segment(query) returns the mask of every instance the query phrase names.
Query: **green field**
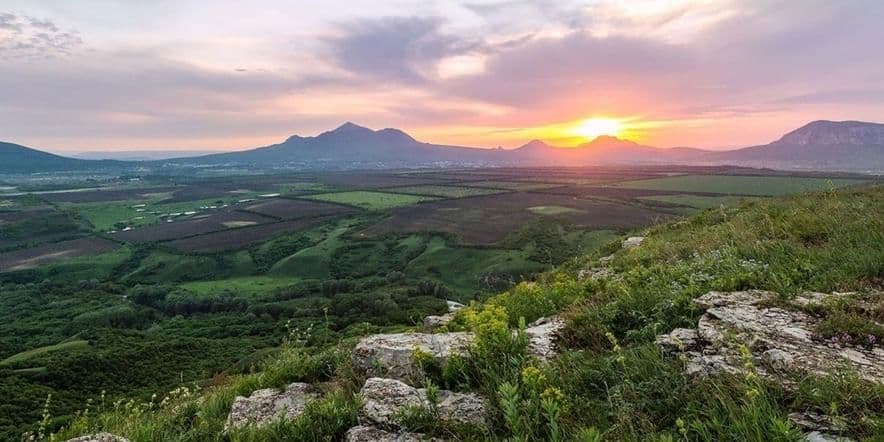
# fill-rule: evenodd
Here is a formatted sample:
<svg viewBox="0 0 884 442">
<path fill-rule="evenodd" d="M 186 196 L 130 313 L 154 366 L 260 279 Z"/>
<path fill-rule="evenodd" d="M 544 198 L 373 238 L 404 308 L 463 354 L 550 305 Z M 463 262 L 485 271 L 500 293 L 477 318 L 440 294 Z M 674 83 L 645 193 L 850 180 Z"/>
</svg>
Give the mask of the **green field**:
<svg viewBox="0 0 884 442">
<path fill-rule="evenodd" d="M 751 198 L 728 196 L 708 196 L 686 195 L 663 195 L 657 196 L 638 197 L 642 200 L 656 201 L 687 206 L 700 209 L 713 208 L 717 208 L 723 206 L 732 206 L 737 205 L 743 201 L 751 200 Z"/>
<path fill-rule="evenodd" d="M 557 184 L 533 182 L 500 181 L 499 181 L 484 181 L 464 183 L 464 185 L 473 187 L 520 191 L 526 191 L 547 189 L 562 186 L 562 184 Z M 586 180 L 581 180 L 582 182 Z"/>
<path fill-rule="evenodd" d="M 552 205 L 550 206 L 539 206 L 529 207 L 528 210 L 532 212 L 540 215 L 544 215 L 551 216 L 564 214 L 571 213 L 575 213 L 580 212 L 580 210 L 568 207 Z"/>
<path fill-rule="evenodd" d="M 423 252 L 409 263 L 405 271 L 408 276 L 418 278 L 427 278 L 440 281 L 463 295 L 474 293 L 477 287 L 486 286 L 484 279 L 493 285 L 495 279 L 504 279 L 516 282 L 531 273 L 543 270 L 546 266 L 528 259 L 529 253 L 522 250 L 497 250 L 450 246 L 441 238 L 433 237 Z"/>
<path fill-rule="evenodd" d="M 423 185 L 419 186 L 413 186 L 390 189 L 396 192 L 407 194 L 422 195 L 449 198 L 458 198 L 496 194 L 504 192 L 505 190 L 468 187 L 454 186 L 428 185 Z"/>
<path fill-rule="evenodd" d="M 809 177 L 751 176 L 705 175 L 686 175 L 661 178 L 627 181 L 614 184 L 614 186 L 639 189 L 691 192 L 702 192 L 741 195 L 766 196 L 778 196 L 813 191 L 825 190 L 835 187 L 841 187 L 863 183 L 866 180 L 854 179 L 833 179 Z"/>
<path fill-rule="evenodd" d="M 335 225 L 325 234 L 325 238 L 320 242 L 312 246 L 298 251 L 276 262 L 267 274 L 277 277 L 316 278 L 323 278 L 329 276 L 329 265 L 332 253 L 345 242 L 340 238 L 357 224 L 357 220 L 345 220 Z"/>
<path fill-rule="evenodd" d="M 74 349 L 85 348 L 89 347 L 89 342 L 85 340 L 72 340 L 53 345 L 45 346 L 18 353 L 0 361 L 0 367 L 13 364 L 24 362 L 35 357 L 43 355 L 48 353 Z"/>
<path fill-rule="evenodd" d="M 247 297 L 253 297 L 272 292 L 277 289 L 291 285 L 297 282 L 298 278 L 280 278 L 261 275 L 251 276 L 234 277 L 217 280 L 207 280 L 190 282 L 182 284 L 178 286 L 199 296 L 213 297 L 226 292 Z"/>
<path fill-rule="evenodd" d="M 328 193 L 305 196 L 304 198 L 353 206 L 369 210 L 382 210 L 411 205 L 422 202 L 436 199 L 432 197 L 392 193 L 368 191 L 350 191 L 346 192 Z"/>
</svg>

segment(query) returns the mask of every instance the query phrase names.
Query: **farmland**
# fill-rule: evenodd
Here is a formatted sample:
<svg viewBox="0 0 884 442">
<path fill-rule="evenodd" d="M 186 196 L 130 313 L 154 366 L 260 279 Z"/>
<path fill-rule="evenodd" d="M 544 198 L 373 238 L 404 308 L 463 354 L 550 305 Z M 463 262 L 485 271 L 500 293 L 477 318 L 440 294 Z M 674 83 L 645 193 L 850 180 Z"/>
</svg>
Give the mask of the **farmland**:
<svg viewBox="0 0 884 442">
<path fill-rule="evenodd" d="M 424 316 L 445 311 L 445 299 L 463 302 L 485 298 L 584 253 L 590 253 L 630 232 L 703 209 L 738 204 L 748 195 L 757 198 L 777 194 L 858 183 L 869 178 L 846 176 L 792 176 L 743 169 L 671 168 L 561 168 L 302 173 L 215 178 L 151 177 L 100 181 L 99 187 L 75 192 L 31 193 L 0 197 L 0 371 L 0 394 L 19 398 L 0 436 L 15 433 L 37 421 L 46 392 L 52 391 L 58 416 L 68 416 L 105 389 L 110 397 L 144 396 L 184 384 L 210 385 L 213 377 L 244 372 L 276 349 L 290 328 L 319 330 L 314 339 L 325 342 L 414 323 Z"/>
<path fill-rule="evenodd" d="M 369 191 L 350 191 L 348 192 L 326 193 L 307 196 L 306 198 L 335 203 L 349 205 L 370 210 L 381 210 L 410 205 L 420 202 L 433 200 L 435 198 L 422 196 L 392 193 Z"/>
</svg>

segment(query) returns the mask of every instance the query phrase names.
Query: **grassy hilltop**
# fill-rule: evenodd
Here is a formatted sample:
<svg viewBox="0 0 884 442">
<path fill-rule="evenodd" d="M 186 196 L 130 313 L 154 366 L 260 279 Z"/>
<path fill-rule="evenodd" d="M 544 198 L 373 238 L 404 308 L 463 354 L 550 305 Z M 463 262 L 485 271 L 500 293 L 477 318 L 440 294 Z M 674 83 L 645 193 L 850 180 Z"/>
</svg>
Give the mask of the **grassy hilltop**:
<svg viewBox="0 0 884 442">
<path fill-rule="evenodd" d="M 884 301 L 880 294 L 884 272 L 884 187 L 871 186 L 744 203 L 738 208 L 705 210 L 691 217 L 652 228 L 641 247 L 616 252 L 608 266 L 618 277 L 578 280 L 577 271 L 597 265 L 598 258 L 620 248 L 613 242 L 596 254 L 575 259 L 539 278 L 461 311 L 448 328 L 473 330 L 477 337 L 469 358 L 452 367 L 428 370 L 429 378 L 445 388 L 481 392 L 493 402 L 494 425 L 486 429 L 446 427 L 418 412 L 407 420 L 411 429 L 435 436 L 459 439 L 698 440 L 801 440 L 801 433 L 786 417 L 792 410 L 811 409 L 839 417 L 850 437 L 874 440 L 884 437 L 884 388 L 862 382 L 850 371 L 798 378 L 793 389 L 750 375 L 721 375 L 703 380 L 689 380 L 683 375 L 681 360 L 664 358 L 654 343 L 655 336 L 678 327 L 695 327 L 700 313 L 691 300 L 711 290 L 767 289 L 788 298 L 804 291 L 857 291 L 866 296 L 866 309 L 837 304 L 815 312 L 822 319 L 818 333 L 884 339 Z M 216 378 L 213 386 L 196 392 L 190 385 L 148 402 L 134 401 L 111 404 L 95 398 L 90 409 L 71 422 L 55 439 L 104 430 L 138 441 L 171 440 L 321 440 L 338 438 L 357 421 L 359 378 L 352 369 L 349 355 L 354 339 L 326 344 L 309 336 L 321 330 L 292 330 L 281 352 L 263 361 L 254 374 Z M 221 435 L 234 396 L 296 381 L 320 383 L 327 395 L 308 406 L 304 416 L 259 430 L 244 430 Z M 526 357 L 524 342 L 512 336 L 508 329 L 562 311 L 567 320 L 564 353 L 547 365 Z"/>
</svg>

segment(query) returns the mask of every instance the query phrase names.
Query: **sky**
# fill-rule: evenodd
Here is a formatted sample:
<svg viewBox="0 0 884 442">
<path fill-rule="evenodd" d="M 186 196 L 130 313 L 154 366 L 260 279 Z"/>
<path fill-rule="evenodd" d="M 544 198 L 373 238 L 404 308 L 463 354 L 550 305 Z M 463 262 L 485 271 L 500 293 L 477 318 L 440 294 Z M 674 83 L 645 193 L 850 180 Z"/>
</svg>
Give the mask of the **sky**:
<svg viewBox="0 0 884 442">
<path fill-rule="evenodd" d="M 56 152 L 111 150 L 234 150 L 274 144 L 294 134 L 315 135 L 349 121 L 374 128 L 397 127 L 426 142 L 484 147 L 516 147 L 536 137 L 557 145 L 577 145 L 610 126 L 617 136 L 657 147 L 689 146 L 720 149 L 769 143 L 788 131 L 816 119 L 884 121 L 884 1 L 874 0 L 629 0 L 419 0 L 328 1 L 306 0 L 0 0 L 0 139 Z"/>
</svg>

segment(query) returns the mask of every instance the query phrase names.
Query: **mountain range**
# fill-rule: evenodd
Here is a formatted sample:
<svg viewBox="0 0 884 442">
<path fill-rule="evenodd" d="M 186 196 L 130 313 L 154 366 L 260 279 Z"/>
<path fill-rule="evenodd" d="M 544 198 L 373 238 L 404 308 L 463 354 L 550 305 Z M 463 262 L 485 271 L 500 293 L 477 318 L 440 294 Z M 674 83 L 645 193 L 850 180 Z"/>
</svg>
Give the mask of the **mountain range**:
<svg viewBox="0 0 884 442">
<path fill-rule="evenodd" d="M 191 157 L 148 161 L 87 160 L 64 157 L 9 143 L 0 143 L 0 173 L 24 173 L 106 169 L 237 166 L 273 169 L 387 168 L 441 166 L 638 165 L 670 164 L 691 165 L 729 165 L 783 169 L 854 171 L 877 173 L 884 171 L 884 124 L 850 121 L 814 121 L 785 135 L 772 143 L 726 151 L 717 151 L 689 148 L 658 148 L 608 136 L 601 136 L 587 143 L 573 147 L 558 147 L 536 140 L 514 149 L 485 149 L 424 143 L 397 129 L 374 130 L 348 122 L 337 128 L 312 137 L 293 136 L 278 144 L 247 150 Z"/>
</svg>

